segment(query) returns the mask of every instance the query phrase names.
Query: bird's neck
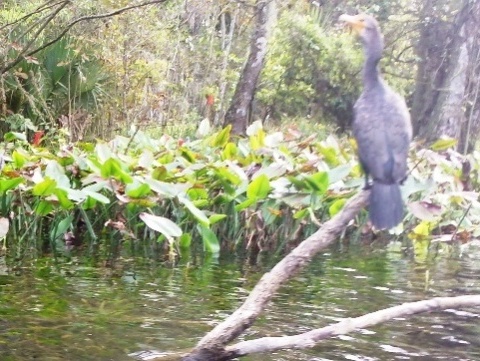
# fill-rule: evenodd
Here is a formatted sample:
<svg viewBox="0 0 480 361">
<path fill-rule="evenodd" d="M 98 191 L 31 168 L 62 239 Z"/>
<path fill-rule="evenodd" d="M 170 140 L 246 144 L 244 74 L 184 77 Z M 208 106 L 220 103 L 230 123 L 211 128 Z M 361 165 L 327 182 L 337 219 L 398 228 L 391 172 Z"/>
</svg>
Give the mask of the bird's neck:
<svg viewBox="0 0 480 361">
<path fill-rule="evenodd" d="M 366 59 L 364 64 L 363 75 L 364 85 L 366 88 L 373 87 L 381 83 L 381 77 L 379 69 L 379 62 L 381 58 L 383 49 L 383 39 L 379 33 L 369 44 L 364 44 Z"/>
</svg>

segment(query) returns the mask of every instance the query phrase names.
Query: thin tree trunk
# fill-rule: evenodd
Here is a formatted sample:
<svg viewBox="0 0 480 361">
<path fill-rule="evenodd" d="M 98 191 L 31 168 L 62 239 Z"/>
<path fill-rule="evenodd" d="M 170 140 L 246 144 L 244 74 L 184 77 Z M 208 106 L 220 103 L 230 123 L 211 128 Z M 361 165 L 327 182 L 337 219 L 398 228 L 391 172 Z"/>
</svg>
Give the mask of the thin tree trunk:
<svg viewBox="0 0 480 361">
<path fill-rule="evenodd" d="M 220 73 L 219 86 L 219 107 L 218 112 L 215 116 L 214 123 L 215 125 L 220 124 L 220 119 L 223 119 L 225 111 L 224 108 L 225 100 L 225 96 L 228 84 L 227 77 L 227 72 L 233 39 L 235 31 L 238 13 L 239 13 L 240 5 L 238 3 L 233 12 L 233 14 L 228 30 L 225 21 L 225 13 L 222 14 L 221 22 L 222 28 L 222 45 L 223 55 L 222 68 Z"/>
<path fill-rule="evenodd" d="M 224 126 L 232 124 L 232 133 L 241 135 L 245 134 L 248 122 L 249 112 L 254 96 L 260 74 L 263 68 L 266 54 L 271 22 L 274 15 L 274 0 L 257 0 L 255 11 L 255 22 L 254 33 L 251 41 L 250 52 L 246 63 L 237 85 L 231 104 L 225 115 Z"/>
</svg>

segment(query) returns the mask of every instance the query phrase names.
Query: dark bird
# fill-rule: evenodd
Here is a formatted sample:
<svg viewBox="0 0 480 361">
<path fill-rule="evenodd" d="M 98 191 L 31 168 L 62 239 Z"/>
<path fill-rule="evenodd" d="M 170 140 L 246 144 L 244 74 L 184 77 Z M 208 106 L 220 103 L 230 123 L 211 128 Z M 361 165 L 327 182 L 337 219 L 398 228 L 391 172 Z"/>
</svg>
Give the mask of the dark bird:
<svg viewBox="0 0 480 361">
<path fill-rule="evenodd" d="M 359 36 L 364 47 L 365 59 L 363 70 L 363 92 L 355 104 L 354 109 L 353 132 L 357 142 L 360 163 L 365 173 L 366 181 L 366 189 L 371 187 L 369 213 L 371 222 L 376 229 L 391 229 L 403 221 L 404 207 L 399 185 L 406 179 L 408 150 L 412 135 L 412 130 L 409 113 L 404 99 L 390 88 L 385 82 L 380 74 L 378 64 L 381 58 L 384 45 L 383 38 L 377 21 L 370 15 L 360 14 L 355 16 L 343 15 L 339 19 L 346 22 Z M 369 174 L 374 182 L 369 186 Z"/>
</svg>

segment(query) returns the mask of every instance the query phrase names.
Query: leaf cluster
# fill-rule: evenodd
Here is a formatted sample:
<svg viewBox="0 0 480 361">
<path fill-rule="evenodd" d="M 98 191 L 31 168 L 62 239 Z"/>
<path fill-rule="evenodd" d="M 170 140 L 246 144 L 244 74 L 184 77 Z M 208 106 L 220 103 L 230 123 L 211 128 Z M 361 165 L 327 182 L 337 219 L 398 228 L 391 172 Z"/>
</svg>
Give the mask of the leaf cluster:
<svg viewBox="0 0 480 361">
<path fill-rule="evenodd" d="M 8 133 L 6 137 L 4 163 L 0 179 L 0 213 L 4 229 L 6 220 L 9 225 L 3 233 L 7 244 L 17 256 L 48 250 L 60 255 L 75 246 L 93 252 L 115 242 L 128 242 L 134 251 L 157 244 L 170 259 L 200 247 L 205 251 L 216 255 L 221 249 L 248 248 L 280 250 L 295 244 L 317 229 L 319 224 L 341 210 L 346 200 L 363 186 L 362 175 L 352 146 L 331 136 L 320 142 L 315 136 L 303 137 L 296 131 L 267 133 L 257 121 L 248 128 L 248 139 L 235 139 L 230 136 L 230 127 L 206 134 L 195 140 L 175 139 L 167 135 L 155 140 L 139 130 L 129 138 L 118 137 L 107 143 L 65 145 L 55 153 L 43 148 L 29 146 L 20 133 Z M 477 200 L 478 181 L 465 177 L 459 155 L 447 149 L 454 143 L 442 140 L 435 145 L 437 151 L 426 149 L 412 153 L 411 173 L 403 189 L 405 197 L 410 197 L 407 219 L 413 239 L 454 232 L 466 236 L 474 235 L 480 220 L 480 204 Z M 468 162 L 478 175 L 480 156 L 474 155 Z M 365 220 L 361 217 L 357 226 Z"/>
</svg>

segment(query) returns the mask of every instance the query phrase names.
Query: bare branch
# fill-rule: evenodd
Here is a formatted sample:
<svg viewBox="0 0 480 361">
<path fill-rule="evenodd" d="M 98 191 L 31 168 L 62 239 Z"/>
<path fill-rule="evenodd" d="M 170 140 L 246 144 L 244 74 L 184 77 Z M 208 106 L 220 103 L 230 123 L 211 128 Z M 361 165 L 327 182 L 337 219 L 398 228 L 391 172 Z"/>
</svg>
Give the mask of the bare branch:
<svg viewBox="0 0 480 361">
<path fill-rule="evenodd" d="M 85 16 L 76 19 L 69 23 L 60 33 L 57 37 L 45 43 L 36 49 L 28 53 L 27 56 L 31 56 L 53 44 L 60 40 L 72 27 L 81 22 L 90 20 L 106 18 L 118 15 L 132 9 L 144 7 L 150 5 L 161 3 L 168 1 L 169 0 L 151 0 L 136 5 L 132 5 L 112 11 L 107 13 L 95 15 Z M 14 60 L 6 65 L 0 70 L 0 74 L 4 74 L 11 69 L 20 62 L 23 58 L 24 52 Z M 69 2 L 70 1 L 63 3 L 62 8 Z"/>
<path fill-rule="evenodd" d="M 227 353 L 232 356 L 232 358 L 254 353 L 267 352 L 271 352 L 282 349 L 293 349 L 310 348 L 314 346 L 319 342 L 330 337 L 345 334 L 386 322 L 395 318 L 411 315 L 419 313 L 454 308 L 474 306 L 480 306 L 480 295 L 466 295 L 455 297 L 442 297 L 403 304 L 374 312 L 355 318 L 350 318 L 329 326 L 300 334 L 291 336 L 275 337 L 267 337 L 241 342 L 226 348 Z"/>
<path fill-rule="evenodd" d="M 207 349 L 217 349 L 231 341 L 252 325 L 255 320 L 262 312 L 278 289 L 306 265 L 310 262 L 317 253 L 332 243 L 344 230 L 348 224 L 367 203 L 370 191 L 362 191 L 348 201 L 342 211 L 328 221 L 324 223 L 320 229 L 304 241 L 284 258 L 269 272 L 262 277 L 241 307 L 201 339 L 193 352 Z"/>
<path fill-rule="evenodd" d="M 69 4 L 69 1 L 66 1 L 62 4 L 45 19 L 45 21 L 35 33 L 32 37 L 32 39 L 27 43 L 19 54 L 18 58 L 24 57 L 23 56 L 28 50 L 38 37 L 43 31 L 50 22 Z M 20 61 L 19 59 L 17 63 Z"/>
<path fill-rule="evenodd" d="M 46 10 L 54 7 L 58 5 L 63 2 L 68 2 L 71 0 L 63 0 L 55 2 L 54 0 L 50 0 L 39 6 L 33 11 L 9 23 L 3 24 L 5 25 L 0 26 L 0 31 L 5 29 L 15 24 L 20 23 L 35 15 L 40 13 Z M 51 5 L 52 2 L 56 3 L 52 4 Z"/>
</svg>

